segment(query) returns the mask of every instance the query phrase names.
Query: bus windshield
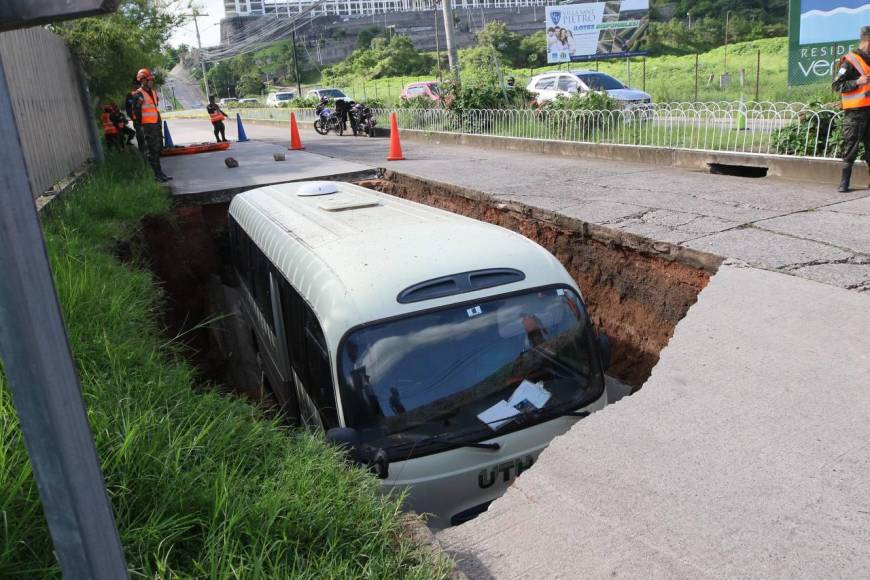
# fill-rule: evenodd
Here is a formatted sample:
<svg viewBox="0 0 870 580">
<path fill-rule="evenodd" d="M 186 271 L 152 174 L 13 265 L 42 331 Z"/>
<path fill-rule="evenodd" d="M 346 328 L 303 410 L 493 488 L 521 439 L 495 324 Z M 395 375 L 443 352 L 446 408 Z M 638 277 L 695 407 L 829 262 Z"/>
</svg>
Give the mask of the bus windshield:
<svg viewBox="0 0 870 580">
<path fill-rule="evenodd" d="M 564 412 L 588 405 L 603 395 L 604 383 L 589 319 L 577 294 L 569 288 L 548 288 L 415 315 L 365 327 L 350 334 L 343 342 L 339 355 L 342 402 L 346 425 L 358 430 L 363 443 L 382 448 L 409 447 L 409 457 L 436 451 L 426 448 L 425 441 L 449 433 L 451 441 L 461 436 L 466 442 L 478 441 L 521 428 L 546 419 L 550 411 Z M 533 411 L 528 421 L 521 417 Z"/>
</svg>

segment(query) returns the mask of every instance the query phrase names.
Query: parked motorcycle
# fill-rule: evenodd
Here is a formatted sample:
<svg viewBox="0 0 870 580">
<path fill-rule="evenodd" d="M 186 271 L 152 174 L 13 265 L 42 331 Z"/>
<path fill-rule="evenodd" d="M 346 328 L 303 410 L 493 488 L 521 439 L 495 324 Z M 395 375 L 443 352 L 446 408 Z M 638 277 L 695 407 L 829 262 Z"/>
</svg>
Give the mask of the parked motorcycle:
<svg viewBox="0 0 870 580">
<path fill-rule="evenodd" d="M 330 131 L 334 131 L 339 136 L 343 135 L 344 128 L 340 118 L 332 109 L 328 107 L 328 100 L 323 98 L 315 109 L 316 120 L 314 122 L 314 128 L 317 133 L 323 135 L 327 135 Z"/>
<path fill-rule="evenodd" d="M 374 136 L 374 128 L 377 122 L 370 108 L 360 103 L 355 103 L 351 109 L 350 113 L 353 117 L 353 121 L 352 125 L 354 130 L 354 136 L 361 133 L 370 137 Z"/>
</svg>

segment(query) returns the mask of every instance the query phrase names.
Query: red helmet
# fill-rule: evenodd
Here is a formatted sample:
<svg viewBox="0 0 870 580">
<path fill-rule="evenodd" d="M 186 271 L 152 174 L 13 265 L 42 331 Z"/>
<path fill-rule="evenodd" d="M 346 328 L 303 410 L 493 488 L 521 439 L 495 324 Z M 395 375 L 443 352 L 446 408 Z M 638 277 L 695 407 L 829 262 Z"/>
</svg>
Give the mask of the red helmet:
<svg viewBox="0 0 870 580">
<path fill-rule="evenodd" d="M 153 80 L 153 76 L 150 70 L 146 68 L 141 68 L 138 72 L 136 76 L 137 81 L 141 82 L 145 79 Z"/>
</svg>

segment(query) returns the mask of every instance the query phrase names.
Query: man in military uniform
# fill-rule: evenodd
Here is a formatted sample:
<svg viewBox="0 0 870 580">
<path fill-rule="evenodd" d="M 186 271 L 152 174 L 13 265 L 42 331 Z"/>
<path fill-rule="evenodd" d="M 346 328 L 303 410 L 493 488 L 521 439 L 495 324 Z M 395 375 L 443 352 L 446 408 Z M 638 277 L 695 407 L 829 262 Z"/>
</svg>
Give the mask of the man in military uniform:
<svg viewBox="0 0 870 580">
<path fill-rule="evenodd" d="M 157 180 L 163 182 L 173 179 L 163 173 L 160 161 L 160 152 L 163 146 L 162 124 L 158 108 L 159 98 L 153 84 L 153 76 L 149 70 L 143 68 L 137 74 L 137 80 L 141 85 L 133 104 L 134 121 L 138 123 L 142 128 L 145 142 L 146 158 L 154 173 Z"/>
<path fill-rule="evenodd" d="M 849 188 L 853 165 L 858 156 L 860 147 L 864 144 L 864 159 L 870 166 L 870 26 L 861 27 L 859 47 L 841 58 L 839 71 L 832 85 L 834 91 L 841 93 L 842 107 L 844 111 L 843 131 L 843 164 L 841 181 L 838 188 L 838 192 L 848 192 Z"/>
</svg>

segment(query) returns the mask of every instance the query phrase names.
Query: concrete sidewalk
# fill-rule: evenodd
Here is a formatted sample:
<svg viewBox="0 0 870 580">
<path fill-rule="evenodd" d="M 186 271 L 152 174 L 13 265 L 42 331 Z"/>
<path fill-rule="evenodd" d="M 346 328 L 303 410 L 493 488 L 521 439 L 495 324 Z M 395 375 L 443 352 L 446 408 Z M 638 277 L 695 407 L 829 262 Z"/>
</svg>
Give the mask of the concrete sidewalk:
<svg viewBox="0 0 870 580">
<path fill-rule="evenodd" d="M 403 143 L 407 161 L 386 162 L 387 140 L 317 135 L 303 127 L 303 139 L 307 151 L 485 192 L 498 199 L 517 201 L 582 220 L 740 260 L 753 266 L 787 273 L 858 291 L 870 290 L 870 191 L 866 187 L 868 177 L 859 171 L 853 183 L 861 189 L 845 194 L 836 193 L 834 183 L 830 187 L 769 178 L 753 179 L 634 164 L 445 145 L 436 146 L 407 139 Z M 174 120 L 169 123 L 177 140 L 206 140 L 210 134 L 208 120 Z M 287 145 L 290 129 L 278 125 L 246 124 L 247 136 Z M 229 134 L 235 135 L 235 123 L 228 124 Z"/>
<path fill-rule="evenodd" d="M 551 444 L 535 464 L 484 514 L 469 523 L 443 531 L 439 538 L 460 562 L 460 568 L 472 578 L 711 577 L 778 578 L 865 577 L 870 564 L 870 350 L 870 297 L 777 273 L 725 265 L 720 270 L 681 323 L 642 391 L 586 419 Z"/>
</svg>

